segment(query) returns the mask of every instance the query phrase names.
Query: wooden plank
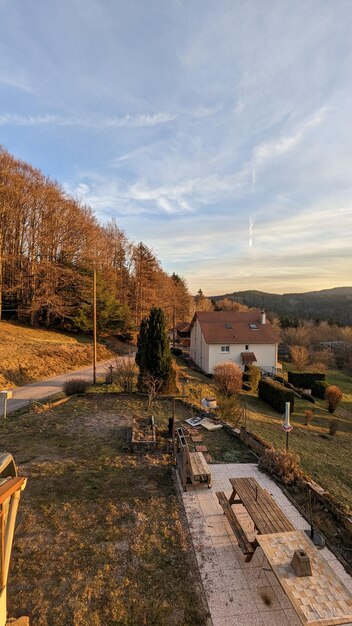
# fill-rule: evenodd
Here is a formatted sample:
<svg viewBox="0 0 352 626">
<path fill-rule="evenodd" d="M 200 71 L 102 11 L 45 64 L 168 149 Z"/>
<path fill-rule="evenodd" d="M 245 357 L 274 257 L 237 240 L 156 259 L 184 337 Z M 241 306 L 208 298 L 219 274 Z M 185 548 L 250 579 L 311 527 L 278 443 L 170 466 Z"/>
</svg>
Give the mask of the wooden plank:
<svg viewBox="0 0 352 626">
<path fill-rule="evenodd" d="M 195 475 L 201 476 L 212 475 L 202 453 L 200 452 L 190 452 L 189 455 L 192 468 L 192 473 Z"/>
<path fill-rule="evenodd" d="M 244 554 L 246 555 L 245 561 L 247 562 L 250 561 L 253 556 L 255 549 L 252 544 L 248 539 L 233 510 L 224 492 L 216 492 L 216 495 L 223 510 L 238 541 L 239 546 Z"/>
<path fill-rule="evenodd" d="M 262 527 L 259 529 L 262 535 L 268 532 L 283 532 L 286 530 L 294 530 L 288 519 L 287 521 L 289 525 L 288 529 L 282 519 L 283 513 L 274 500 L 267 491 L 261 488 L 254 478 L 250 482 L 254 498 L 253 502 L 249 502 L 248 511 L 251 514 L 256 515 L 261 517 Z"/>
<path fill-rule="evenodd" d="M 229 479 L 235 493 L 236 492 L 252 519 L 257 529 L 260 534 L 267 534 L 281 532 L 293 531 L 294 527 L 269 493 L 260 486 L 253 477 L 245 478 Z"/>
<path fill-rule="evenodd" d="M 15 477 L 11 478 L 0 486 L 0 504 L 3 504 L 12 494 L 21 489 L 24 484 L 25 484 L 27 479 L 23 477 Z"/>
</svg>

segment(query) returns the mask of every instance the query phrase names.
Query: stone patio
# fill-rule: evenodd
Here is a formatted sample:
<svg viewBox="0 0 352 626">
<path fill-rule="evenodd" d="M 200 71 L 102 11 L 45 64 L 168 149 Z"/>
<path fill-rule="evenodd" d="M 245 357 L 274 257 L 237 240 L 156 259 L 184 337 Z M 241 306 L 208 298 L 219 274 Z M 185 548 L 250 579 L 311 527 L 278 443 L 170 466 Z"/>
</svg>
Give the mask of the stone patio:
<svg viewBox="0 0 352 626">
<path fill-rule="evenodd" d="M 253 476 L 261 486 L 267 489 L 298 531 L 308 529 L 309 525 L 275 483 L 266 475 L 260 472 L 256 464 L 211 464 L 213 480 L 212 489 L 190 487 L 182 495 L 194 547 L 209 608 L 214 626 L 300 626 L 301 623 L 273 573 L 264 570 L 259 578 L 263 555 L 261 548 L 257 549 L 251 561 L 247 564 L 218 502 L 215 491 L 224 491 L 229 498 L 231 491 L 229 478 Z M 321 553 L 348 588 L 352 591 L 352 580 L 338 560 L 328 549 L 324 548 Z M 252 527 L 244 510 L 241 523 L 250 531 Z"/>
</svg>

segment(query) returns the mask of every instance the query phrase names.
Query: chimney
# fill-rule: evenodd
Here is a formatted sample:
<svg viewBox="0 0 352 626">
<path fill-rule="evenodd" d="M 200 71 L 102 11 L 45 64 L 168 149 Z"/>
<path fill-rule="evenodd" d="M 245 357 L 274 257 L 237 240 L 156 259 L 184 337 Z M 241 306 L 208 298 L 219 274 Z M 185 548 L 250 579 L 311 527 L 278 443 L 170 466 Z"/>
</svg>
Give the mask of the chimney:
<svg viewBox="0 0 352 626">
<path fill-rule="evenodd" d="M 266 314 L 264 310 L 262 310 L 261 313 L 261 324 L 266 324 Z"/>
</svg>

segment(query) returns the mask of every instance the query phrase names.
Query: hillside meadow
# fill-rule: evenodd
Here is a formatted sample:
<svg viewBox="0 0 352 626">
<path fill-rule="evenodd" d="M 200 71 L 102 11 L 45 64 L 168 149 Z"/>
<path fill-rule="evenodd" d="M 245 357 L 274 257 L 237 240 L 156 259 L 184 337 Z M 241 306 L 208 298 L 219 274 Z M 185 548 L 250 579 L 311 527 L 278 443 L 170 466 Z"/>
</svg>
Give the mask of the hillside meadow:
<svg viewBox="0 0 352 626">
<path fill-rule="evenodd" d="M 15 323 L 0 321 L 0 388 L 12 388 L 25 385 L 43 379 L 88 365 L 92 362 L 92 350 L 91 339 L 83 336 L 74 336 L 59 332 L 31 328 Z M 98 360 L 104 360 L 115 356 L 106 346 L 98 344 Z"/>
</svg>

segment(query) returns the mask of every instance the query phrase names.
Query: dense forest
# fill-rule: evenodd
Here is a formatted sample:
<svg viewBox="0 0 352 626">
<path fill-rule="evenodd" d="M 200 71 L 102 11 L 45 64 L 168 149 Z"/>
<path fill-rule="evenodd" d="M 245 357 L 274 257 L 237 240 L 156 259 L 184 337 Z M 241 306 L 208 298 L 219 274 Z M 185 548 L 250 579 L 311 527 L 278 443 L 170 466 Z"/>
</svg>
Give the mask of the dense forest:
<svg viewBox="0 0 352 626">
<path fill-rule="evenodd" d="M 290 326 L 298 324 L 300 319 L 313 320 L 316 322 L 327 321 L 332 324 L 347 325 L 352 325 L 352 287 L 338 287 L 338 288 L 302 293 L 273 294 L 254 290 L 240 291 L 229 294 L 214 296 L 211 299 L 214 303 L 225 298 L 255 308 L 264 308 L 268 313 L 272 312 L 280 317 L 282 326 Z"/>
<path fill-rule="evenodd" d="M 66 194 L 61 186 L 27 163 L 16 159 L 0 146 L 0 319 L 16 319 L 32 325 L 41 325 L 88 333 L 92 327 L 92 277 L 94 268 L 97 273 L 98 326 L 100 331 L 113 331 L 127 338 L 153 306 L 163 307 L 170 322 L 174 305 L 178 320 L 188 318 L 192 300 L 183 279 L 174 274 L 170 276 L 161 267 L 151 249 L 141 242 L 137 244 L 131 243 L 114 219 L 102 225 L 97 219 L 91 208 Z"/>
</svg>

